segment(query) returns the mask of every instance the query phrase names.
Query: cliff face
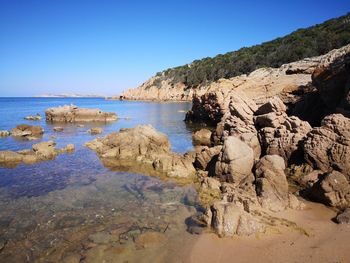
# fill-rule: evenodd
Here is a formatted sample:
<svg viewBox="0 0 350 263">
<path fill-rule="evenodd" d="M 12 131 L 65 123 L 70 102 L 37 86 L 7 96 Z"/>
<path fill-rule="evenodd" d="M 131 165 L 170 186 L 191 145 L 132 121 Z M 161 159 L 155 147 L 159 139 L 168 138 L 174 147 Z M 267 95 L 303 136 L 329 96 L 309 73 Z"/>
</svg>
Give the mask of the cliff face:
<svg viewBox="0 0 350 263">
<path fill-rule="evenodd" d="M 311 74 L 321 60 L 323 56 L 308 58 L 303 60 L 283 65 L 279 68 L 261 68 L 254 71 L 248 75 L 244 74 L 239 76 L 227 79 L 223 79 L 207 84 L 202 84 L 196 87 L 187 87 L 183 82 L 176 82 L 172 79 L 169 79 L 162 75 L 153 77 L 135 89 L 130 89 L 122 93 L 120 98 L 128 100 L 145 100 L 168 101 L 191 101 L 194 95 L 199 96 L 211 91 L 220 90 L 225 90 L 229 91 L 234 89 L 244 91 L 249 97 L 261 99 L 262 100 L 280 93 L 283 91 L 287 91 L 291 92 L 301 86 L 305 86 L 311 83 Z"/>
</svg>

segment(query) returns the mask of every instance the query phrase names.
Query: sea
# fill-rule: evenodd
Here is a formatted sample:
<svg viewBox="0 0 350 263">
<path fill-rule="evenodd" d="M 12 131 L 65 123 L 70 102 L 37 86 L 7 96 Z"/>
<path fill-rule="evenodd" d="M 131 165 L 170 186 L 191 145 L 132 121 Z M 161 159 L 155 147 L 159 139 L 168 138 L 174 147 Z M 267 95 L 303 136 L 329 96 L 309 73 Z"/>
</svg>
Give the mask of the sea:
<svg viewBox="0 0 350 263">
<path fill-rule="evenodd" d="M 168 136 L 174 152 L 184 153 L 193 149 L 191 136 L 193 129 L 184 122 L 185 114 L 191 107 L 191 103 L 169 102 L 165 103 L 151 102 L 106 100 L 102 98 L 0 98 L 0 130 L 10 130 L 20 124 L 41 125 L 45 131 L 42 138 L 31 141 L 23 140 L 9 136 L 0 139 L 0 151 L 30 149 L 33 144 L 43 141 L 54 140 L 60 149 L 70 143 L 75 144 L 75 152 L 68 154 L 60 154 L 56 159 L 33 164 L 21 164 L 12 168 L 0 168 L 0 262 L 180 262 L 185 255 L 176 250 L 187 242 L 191 245 L 196 237 L 188 232 L 188 221 L 197 211 L 197 195 L 194 185 L 179 185 L 175 182 L 145 175 L 110 170 L 104 166 L 94 152 L 85 147 L 84 143 L 113 132 L 143 124 L 149 124 Z M 59 125 L 64 127 L 64 131 L 56 133 L 53 129 L 56 125 L 45 121 L 45 109 L 70 104 L 86 108 L 98 108 L 104 111 L 115 112 L 120 119 L 106 124 L 96 123 L 86 123 L 82 126 L 74 123 Z M 97 126 L 103 128 L 103 134 L 91 135 L 86 130 Z M 43 118 L 39 121 L 26 121 L 24 117 L 38 114 Z"/>
</svg>

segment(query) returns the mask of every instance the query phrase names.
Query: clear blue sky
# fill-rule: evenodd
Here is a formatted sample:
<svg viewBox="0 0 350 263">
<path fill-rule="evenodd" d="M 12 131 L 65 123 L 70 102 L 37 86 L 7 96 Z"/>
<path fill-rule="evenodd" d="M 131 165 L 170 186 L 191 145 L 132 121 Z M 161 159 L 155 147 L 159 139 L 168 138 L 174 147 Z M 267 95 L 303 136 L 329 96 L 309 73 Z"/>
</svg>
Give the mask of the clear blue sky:
<svg viewBox="0 0 350 263">
<path fill-rule="evenodd" d="M 184 64 L 203 57 L 212 56 L 273 39 L 291 32 L 299 28 L 311 26 L 331 18 L 343 15 L 350 11 L 350 0 L 329 0 L 259 1 L 193 0 L 155 1 L 81 0 L 43 0 L 39 1 L 21 0 L 0 0 L 0 96 L 28 96 L 46 93 L 61 93 L 65 92 L 86 93 L 117 94 L 127 88 L 137 86 L 157 72 L 167 68 Z"/>
</svg>

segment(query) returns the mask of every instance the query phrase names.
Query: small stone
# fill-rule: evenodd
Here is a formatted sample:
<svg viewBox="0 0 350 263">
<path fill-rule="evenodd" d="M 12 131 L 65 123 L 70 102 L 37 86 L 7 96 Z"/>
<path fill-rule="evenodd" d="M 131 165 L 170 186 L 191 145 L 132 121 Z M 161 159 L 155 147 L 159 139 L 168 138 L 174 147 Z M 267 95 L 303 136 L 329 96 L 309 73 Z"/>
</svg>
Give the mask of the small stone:
<svg viewBox="0 0 350 263">
<path fill-rule="evenodd" d="M 345 212 L 340 213 L 336 218 L 337 223 L 342 224 L 350 224 L 350 208 L 348 208 L 343 211 Z"/>
<path fill-rule="evenodd" d="M 0 137 L 6 137 L 10 135 L 10 132 L 6 130 L 0 130 Z"/>
<path fill-rule="evenodd" d="M 95 127 L 90 129 L 89 128 L 88 133 L 90 133 L 92 135 L 101 134 L 103 131 L 103 129 L 99 127 Z"/>
<path fill-rule="evenodd" d="M 55 127 L 52 129 L 56 132 L 60 132 L 64 130 L 64 128 L 59 126 Z"/>
</svg>

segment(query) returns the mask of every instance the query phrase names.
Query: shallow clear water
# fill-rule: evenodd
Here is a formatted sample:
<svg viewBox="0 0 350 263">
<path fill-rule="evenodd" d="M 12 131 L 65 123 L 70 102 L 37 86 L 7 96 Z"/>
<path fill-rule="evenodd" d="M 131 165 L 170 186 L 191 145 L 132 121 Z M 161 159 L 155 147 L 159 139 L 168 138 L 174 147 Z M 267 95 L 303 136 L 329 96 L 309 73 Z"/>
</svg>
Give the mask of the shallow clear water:
<svg viewBox="0 0 350 263">
<path fill-rule="evenodd" d="M 0 130 L 9 130 L 19 124 L 41 125 L 45 131 L 43 138 L 35 141 L 17 140 L 11 137 L 0 138 L 0 150 L 11 150 L 30 149 L 32 144 L 52 139 L 56 141 L 58 147 L 62 147 L 71 142 L 77 147 L 74 153 L 59 155 L 56 159 L 31 165 L 21 164 L 14 168 L 0 168 L 0 262 L 103 262 L 145 262 L 157 255 L 159 261 L 174 260 L 180 255 L 174 252 L 174 247 L 182 245 L 184 237 L 188 240 L 192 239 L 186 231 L 185 220 L 196 212 L 194 206 L 197 196 L 192 186 L 182 187 L 170 181 L 162 181 L 158 178 L 135 174 L 111 171 L 103 166 L 95 154 L 82 145 L 96 137 L 86 132 L 91 127 L 100 126 L 105 130 L 101 136 L 126 127 L 133 127 L 139 124 L 150 124 L 168 136 L 174 151 L 182 153 L 192 149 L 191 131 L 183 121 L 185 113 L 190 107 L 190 103 L 161 103 L 110 101 L 98 99 L 24 98 L 0 98 Z M 47 108 L 71 103 L 80 107 L 99 108 L 103 110 L 116 112 L 121 119 L 108 124 L 85 123 L 83 128 L 75 124 L 65 124 L 63 132 L 53 132 L 54 124 L 46 123 L 44 112 Z M 44 118 L 40 121 L 27 121 L 22 118 L 39 113 Z"/>
</svg>

